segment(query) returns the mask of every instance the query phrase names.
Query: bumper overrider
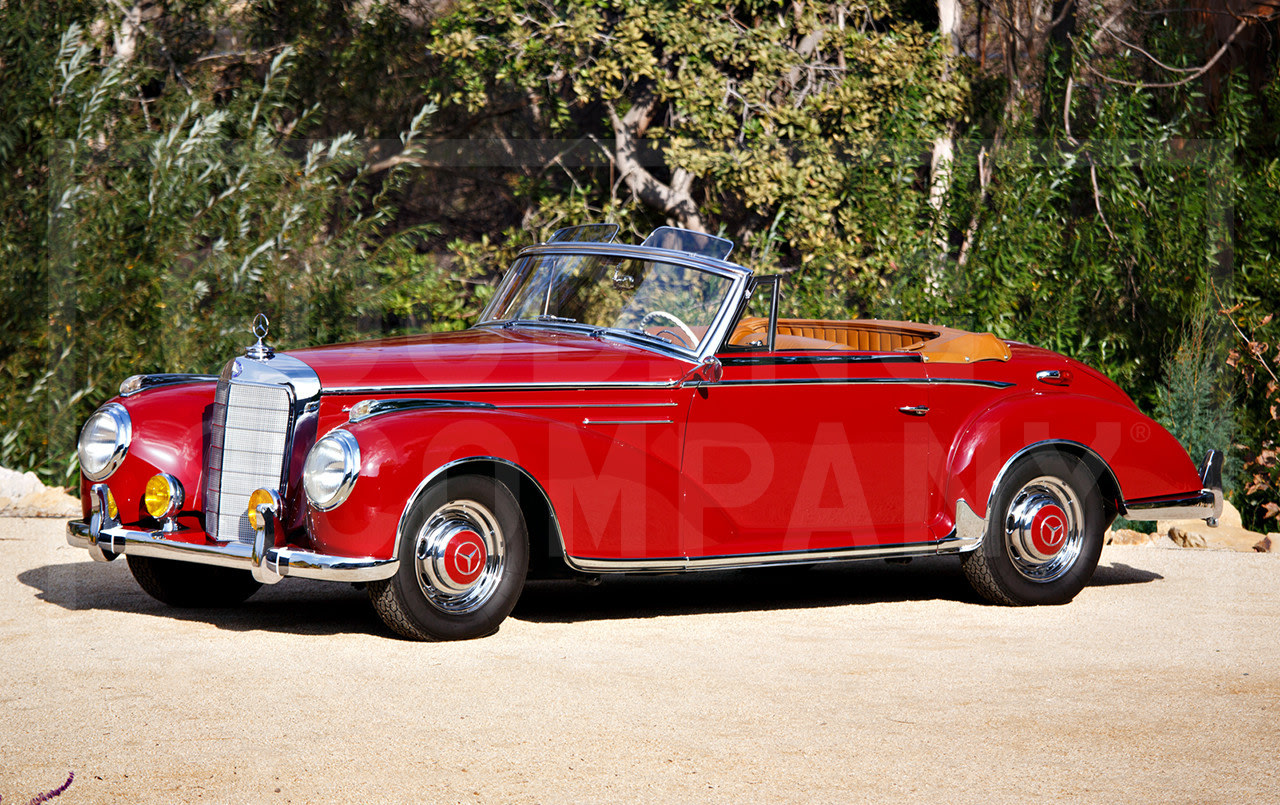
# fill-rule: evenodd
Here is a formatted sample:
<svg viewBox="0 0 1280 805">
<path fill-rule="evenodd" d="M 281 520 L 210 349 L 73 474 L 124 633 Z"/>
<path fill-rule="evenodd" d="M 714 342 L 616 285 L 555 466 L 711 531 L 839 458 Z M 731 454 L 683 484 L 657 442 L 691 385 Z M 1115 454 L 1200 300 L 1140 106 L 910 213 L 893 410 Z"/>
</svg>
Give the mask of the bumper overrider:
<svg viewBox="0 0 1280 805">
<path fill-rule="evenodd" d="M 200 543 L 171 539 L 189 529 L 150 530 L 123 526 L 108 514 L 105 485 L 95 484 L 91 493 L 99 500 L 88 522 L 81 520 L 67 522 L 67 540 L 70 545 L 87 549 L 95 561 L 108 562 L 120 555 L 136 555 L 206 564 L 250 571 L 255 580 L 265 584 L 274 584 L 287 577 L 358 583 L 390 578 L 398 569 L 398 560 L 328 555 L 294 547 L 274 545 L 276 511 L 266 506 L 259 507 L 259 523 L 253 542 Z"/>
<path fill-rule="evenodd" d="M 1199 470 L 1203 489 L 1197 494 L 1180 496 L 1125 500 L 1120 515 L 1130 520 L 1174 520 L 1203 519 L 1211 526 L 1216 526 L 1223 510 L 1222 474 L 1223 456 L 1219 450 L 1208 450 Z"/>
</svg>

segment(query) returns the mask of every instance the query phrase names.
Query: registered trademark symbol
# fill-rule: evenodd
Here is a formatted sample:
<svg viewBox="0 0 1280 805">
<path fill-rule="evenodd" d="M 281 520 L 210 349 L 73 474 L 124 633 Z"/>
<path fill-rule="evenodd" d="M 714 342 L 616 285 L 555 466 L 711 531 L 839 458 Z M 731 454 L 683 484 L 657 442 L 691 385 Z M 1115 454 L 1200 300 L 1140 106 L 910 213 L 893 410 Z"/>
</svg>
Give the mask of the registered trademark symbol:
<svg viewBox="0 0 1280 805">
<path fill-rule="evenodd" d="M 1131 428 L 1131 436 L 1135 441 L 1144 442 L 1149 439 L 1151 432 L 1150 426 L 1145 423 L 1136 423 Z"/>
</svg>

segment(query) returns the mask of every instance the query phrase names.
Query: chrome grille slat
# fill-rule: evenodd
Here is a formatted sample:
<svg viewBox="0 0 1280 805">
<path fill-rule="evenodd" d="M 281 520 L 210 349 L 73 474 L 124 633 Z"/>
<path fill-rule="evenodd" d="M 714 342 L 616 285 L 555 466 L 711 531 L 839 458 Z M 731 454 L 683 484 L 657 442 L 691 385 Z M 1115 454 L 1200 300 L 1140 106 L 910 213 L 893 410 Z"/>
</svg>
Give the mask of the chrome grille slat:
<svg viewBox="0 0 1280 805">
<path fill-rule="evenodd" d="M 285 455 L 293 423 L 293 401 L 287 387 L 234 382 L 224 373 L 217 387 L 209 452 L 207 459 L 206 530 L 214 540 L 252 542 L 254 533 L 247 516 L 248 501 L 252 492 L 261 487 L 282 491 Z"/>
</svg>

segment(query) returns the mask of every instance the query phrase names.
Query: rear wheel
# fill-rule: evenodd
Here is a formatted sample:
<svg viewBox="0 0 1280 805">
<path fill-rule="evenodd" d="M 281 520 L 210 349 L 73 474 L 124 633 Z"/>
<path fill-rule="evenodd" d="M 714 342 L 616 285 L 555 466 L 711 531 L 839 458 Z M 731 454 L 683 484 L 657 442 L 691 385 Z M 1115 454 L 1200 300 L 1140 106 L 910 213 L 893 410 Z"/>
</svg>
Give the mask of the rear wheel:
<svg viewBox="0 0 1280 805">
<path fill-rule="evenodd" d="M 398 545 L 399 568 L 392 578 L 370 583 L 367 590 L 374 607 L 387 626 L 402 636 L 424 640 L 470 639 L 493 633 L 514 607 L 522 591 L 528 568 L 529 550 L 525 522 L 515 498 L 504 484 L 486 476 L 466 475 L 439 481 L 413 503 Z"/>
<path fill-rule="evenodd" d="M 207 608 L 230 607 L 240 604 L 258 590 L 261 585 L 247 571 L 202 564 L 126 554 L 127 564 L 132 574 L 143 590 L 156 599 L 171 606 L 189 608 Z"/>
<path fill-rule="evenodd" d="M 1068 602 L 1087 584 L 1097 566 L 1106 526 L 1104 509 L 1096 478 L 1085 464 L 1073 456 L 1053 451 L 1030 455 L 1016 462 L 1001 480 L 988 513 L 987 529 L 981 546 L 962 557 L 963 572 L 978 594 L 996 603 L 1010 605 L 1059 604 Z"/>
</svg>

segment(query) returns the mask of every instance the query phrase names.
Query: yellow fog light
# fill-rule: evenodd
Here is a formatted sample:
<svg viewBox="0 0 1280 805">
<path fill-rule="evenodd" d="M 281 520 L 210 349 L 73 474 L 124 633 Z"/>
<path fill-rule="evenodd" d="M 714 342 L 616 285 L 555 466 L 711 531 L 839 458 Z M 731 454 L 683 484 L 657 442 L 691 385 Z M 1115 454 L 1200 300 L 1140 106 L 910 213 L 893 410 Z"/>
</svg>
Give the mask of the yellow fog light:
<svg viewBox="0 0 1280 805">
<path fill-rule="evenodd" d="M 248 516 L 251 527 L 256 531 L 261 529 L 264 525 L 258 513 L 258 506 L 267 505 L 274 514 L 278 515 L 280 508 L 280 499 L 278 493 L 269 489 L 261 488 L 256 490 L 251 494 L 248 505 Z"/>
<path fill-rule="evenodd" d="M 149 514 L 156 519 L 166 519 L 171 518 L 179 512 L 184 500 L 184 493 L 182 485 L 175 477 L 166 473 L 161 473 L 154 476 L 147 482 L 144 493 L 144 506 Z"/>
</svg>

